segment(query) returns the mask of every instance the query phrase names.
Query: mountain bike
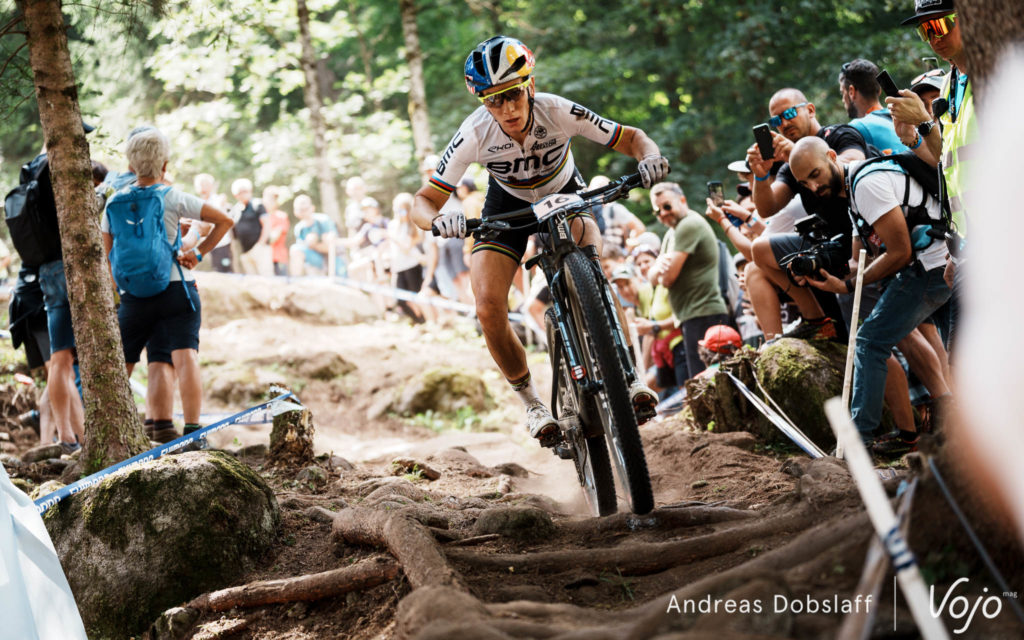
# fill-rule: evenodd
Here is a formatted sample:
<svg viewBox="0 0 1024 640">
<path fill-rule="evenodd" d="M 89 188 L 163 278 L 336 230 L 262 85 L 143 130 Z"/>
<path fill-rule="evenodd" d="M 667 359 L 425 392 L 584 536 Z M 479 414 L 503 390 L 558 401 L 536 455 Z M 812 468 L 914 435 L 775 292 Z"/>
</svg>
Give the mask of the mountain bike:
<svg viewBox="0 0 1024 640">
<path fill-rule="evenodd" d="M 535 230 L 538 253 L 524 264 L 528 270 L 539 264 L 548 282 L 552 303 L 545 316 L 548 347 L 552 369 L 551 410 L 561 428 L 541 441 L 563 459 L 573 459 L 587 503 L 595 515 L 609 515 L 617 510 L 615 481 L 617 477 L 630 510 L 640 515 L 649 512 L 654 504 L 650 480 L 629 387 L 637 377 L 612 290 L 597 261 L 593 247 L 579 247 L 570 229 L 570 217 L 623 197 L 642 183 L 639 174 L 632 174 L 591 191 L 550 195 L 524 209 L 482 219 L 467 220 L 467 227 L 478 239 L 487 240 L 506 230 Z"/>
</svg>

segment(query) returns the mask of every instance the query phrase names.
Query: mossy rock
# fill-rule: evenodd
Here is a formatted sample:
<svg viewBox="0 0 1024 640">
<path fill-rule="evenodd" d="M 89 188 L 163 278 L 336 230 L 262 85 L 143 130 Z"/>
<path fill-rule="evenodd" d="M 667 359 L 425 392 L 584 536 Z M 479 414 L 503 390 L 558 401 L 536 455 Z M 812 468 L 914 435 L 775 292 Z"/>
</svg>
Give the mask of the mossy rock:
<svg viewBox="0 0 1024 640">
<path fill-rule="evenodd" d="M 164 457 L 121 474 L 114 475 L 56 505 L 43 518 L 55 546 L 91 639 L 124 638 L 139 634 L 163 611 L 207 591 L 227 586 L 249 570 L 274 541 L 280 517 L 275 495 L 261 478 L 244 465 L 222 452 L 196 452 Z"/>
<path fill-rule="evenodd" d="M 729 372 L 750 389 L 756 389 L 754 367 L 758 354 L 748 347 L 722 363 L 718 371 L 698 376 L 686 381 L 687 398 L 684 412 L 689 412 L 688 424 L 699 430 L 712 430 L 718 432 L 742 431 L 752 433 L 765 440 L 772 441 L 778 435 L 775 428 L 743 395 L 729 377 Z"/>
<path fill-rule="evenodd" d="M 472 529 L 473 535 L 482 535 L 496 533 L 509 538 L 526 542 L 533 542 L 550 538 L 557 531 L 549 513 L 539 509 L 526 507 L 500 507 L 486 510 L 479 516 Z"/>
<path fill-rule="evenodd" d="M 845 366 L 846 346 L 830 341 L 811 341 L 783 338 L 763 349 L 755 365 L 756 378 L 772 398 L 801 431 L 822 449 L 828 451 L 835 445 L 835 439 L 824 412 L 824 401 L 836 396 L 841 396 Z M 780 432 L 776 440 L 789 442 Z"/>
<path fill-rule="evenodd" d="M 429 410 L 439 413 L 453 413 L 466 406 L 472 407 L 477 413 L 487 410 L 493 405 L 493 400 L 488 391 L 485 383 L 480 375 L 448 368 L 441 368 L 427 371 L 407 384 L 395 408 L 396 412 L 402 415 L 415 415 Z"/>
</svg>

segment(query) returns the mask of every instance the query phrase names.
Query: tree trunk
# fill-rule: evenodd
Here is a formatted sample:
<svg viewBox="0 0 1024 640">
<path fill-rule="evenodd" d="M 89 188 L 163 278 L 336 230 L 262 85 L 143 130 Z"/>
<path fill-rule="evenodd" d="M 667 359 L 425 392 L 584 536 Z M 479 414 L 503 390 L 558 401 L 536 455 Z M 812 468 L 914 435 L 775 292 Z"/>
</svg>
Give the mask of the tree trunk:
<svg viewBox="0 0 1024 640">
<path fill-rule="evenodd" d="M 85 472 L 90 473 L 149 449 L 128 384 L 109 275 L 99 233 L 97 202 L 92 186 L 90 152 L 83 129 L 71 59 L 59 0 L 18 0 L 28 33 L 29 53 L 42 127 L 44 134 L 58 214 L 65 270 L 84 393 L 86 441 L 82 457 Z"/>
<path fill-rule="evenodd" d="M 337 189 L 334 181 L 328 156 L 326 138 L 326 125 L 322 111 L 323 103 L 317 70 L 317 58 L 312 44 L 309 27 L 310 18 L 306 0 L 296 0 L 302 53 L 300 62 L 304 72 L 305 81 L 304 88 L 304 100 L 309 111 L 313 134 L 314 158 L 323 212 L 338 225 L 339 233 L 345 229 L 339 202 Z"/>
<path fill-rule="evenodd" d="M 1007 45 L 1024 40 L 1024 4 L 1017 0 L 980 0 L 964 1 L 956 2 L 957 13 L 961 18 L 961 30 L 968 73 L 971 79 L 976 107 L 984 102 L 987 86 L 987 82 L 994 72 L 1000 56 L 1006 49 Z"/>
<path fill-rule="evenodd" d="M 429 118 L 426 101 L 422 61 L 423 57 L 418 34 L 417 15 L 415 0 L 399 0 L 405 48 L 405 57 L 410 70 L 410 88 L 408 108 L 417 160 L 419 161 L 433 152 Z"/>
<path fill-rule="evenodd" d="M 360 57 L 363 65 L 364 71 L 366 89 L 371 96 L 375 111 L 380 112 L 383 108 L 379 95 L 373 91 L 374 77 L 372 65 L 372 56 L 373 46 L 367 39 L 365 32 L 359 24 L 357 18 L 359 11 L 359 7 L 357 3 L 352 0 L 349 0 L 348 6 L 350 11 L 348 11 L 352 26 L 355 31 L 358 40 L 360 52 Z"/>
</svg>

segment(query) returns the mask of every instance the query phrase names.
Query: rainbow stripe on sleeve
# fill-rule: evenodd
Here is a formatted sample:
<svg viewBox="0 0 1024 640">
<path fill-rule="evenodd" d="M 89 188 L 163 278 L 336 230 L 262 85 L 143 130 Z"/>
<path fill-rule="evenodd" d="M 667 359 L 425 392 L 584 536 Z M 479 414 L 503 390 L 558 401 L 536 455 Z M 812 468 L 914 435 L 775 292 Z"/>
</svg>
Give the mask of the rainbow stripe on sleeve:
<svg viewBox="0 0 1024 640">
<path fill-rule="evenodd" d="M 616 124 L 612 137 L 606 146 L 610 148 L 614 148 L 618 143 L 621 139 L 623 129 L 622 125 Z"/>
<path fill-rule="evenodd" d="M 435 176 L 431 177 L 428 184 L 432 187 L 445 195 L 451 195 L 455 191 L 455 187 L 443 182 Z"/>
</svg>

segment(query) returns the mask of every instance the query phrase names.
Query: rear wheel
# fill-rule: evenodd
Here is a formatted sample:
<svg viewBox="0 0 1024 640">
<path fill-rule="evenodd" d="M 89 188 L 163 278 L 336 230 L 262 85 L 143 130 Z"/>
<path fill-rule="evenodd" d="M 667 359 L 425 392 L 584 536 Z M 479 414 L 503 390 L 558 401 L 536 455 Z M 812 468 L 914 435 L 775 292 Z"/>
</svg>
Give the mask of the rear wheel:
<svg viewBox="0 0 1024 640">
<path fill-rule="evenodd" d="M 551 404 L 556 418 L 563 422 L 568 421 L 573 425 L 563 432 L 573 457 L 581 487 L 592 514 L 602 516 L 613 514 L 617 511 L 616 495 L 612 470 L 607 448 L 603 434 L 591 437 L 586 436 L 587 426 L 581 409 L 583 405 L 580 389 L 571 376 L 568 363 L 553 311 L 549 309 L 545 315 L 546 334 L 555 387 Z"/>
<path fill-rule="evenodd" d="M 611 456 L 632 511 L 640 515 L 652 511 L 654 503 L 649 475 L 633 408 L 629 396 L 627 377 L 622 365 L 604 298 L 606 283 L 599 281 L 594 268 L 582 252 L 576 251 L 566 255 L 565 265 L 568 276 L 569 297 L 575 319 L 580 325 L 580 343 L 583 349 L 584 364 L 590 377 L 601 382 L 601 389 L 590 397 L 601 420 Z"/>
</svg>

